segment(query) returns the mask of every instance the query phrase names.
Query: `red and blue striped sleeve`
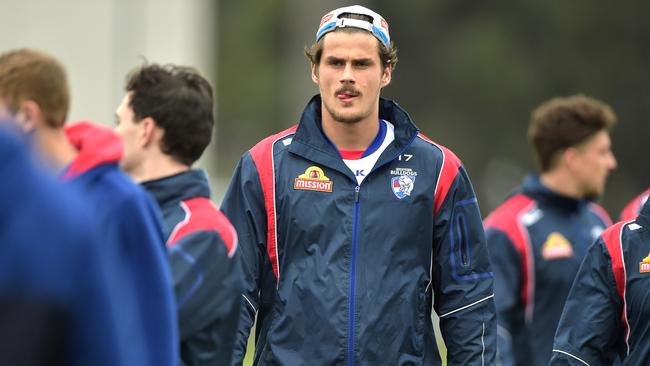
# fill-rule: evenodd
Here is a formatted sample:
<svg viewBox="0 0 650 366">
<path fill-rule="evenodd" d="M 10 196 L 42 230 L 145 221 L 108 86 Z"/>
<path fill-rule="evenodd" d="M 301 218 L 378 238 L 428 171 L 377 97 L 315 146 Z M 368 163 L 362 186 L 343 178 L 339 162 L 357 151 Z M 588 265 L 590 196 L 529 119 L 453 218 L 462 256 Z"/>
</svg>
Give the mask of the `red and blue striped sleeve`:
<svg viewBox="0 0 650 366">
<path fill-rule="evenodd" d="M 435 301 L 435 310 L 439 315 L 442 334 L 448 349 L 448 365 L 461 365 L 482 363 L 493 364 L 496 354 L 496 316 L 494 307 L 492 273 L 478 203 L 469 178 L 460 160 L 453 152 L 439 145 L 433 144 L 439 148 L 442 154 L 434 197 L 434 234 L 432 270 L 432 278 Z"/>
</svg>

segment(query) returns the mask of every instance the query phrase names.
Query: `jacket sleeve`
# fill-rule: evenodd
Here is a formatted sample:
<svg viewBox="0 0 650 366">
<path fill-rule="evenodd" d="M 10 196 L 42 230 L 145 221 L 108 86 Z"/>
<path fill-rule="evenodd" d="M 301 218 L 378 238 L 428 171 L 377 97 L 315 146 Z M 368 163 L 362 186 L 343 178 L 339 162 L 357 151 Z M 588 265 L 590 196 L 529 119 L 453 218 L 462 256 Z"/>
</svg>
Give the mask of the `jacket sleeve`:
<svg viewBox="0 0 650 366">
<path fill-rule="evenodd" d="M 222 210 L 232 223 L 239 235 L 239 243 L 240 263 L 243 275 L 243 292 L 240 298 L 240 318 L 237 333 L 235 337 L 235 349 L 233 359 L 233 364 L 241 364 L 245 355 L 248 338 L 260 303 L 260 283 L 261 263 L 266 243 L 266 232 L 267 222 L 262 189 L 259 176 L 251 155 L 247 152 L 238 163 L 222 203 Z"/>
<path fill-rule="evenodd" d="M 432 271 L 434 291 L 434 308 L 439 316 L 442 335 L 448 350 L 447 359 L 448 365 L 494 365 L 496 354 L 496 318 L 493 297 L 493 282 L 487 247 L 477 200 L 468 177 L 462 165 L 458 164 L 455 170 L 450 173 L 443 170 L 436 191 L 436 208 L 434 220 L 434 257 L 432 265 Z M 445 174 L 451 174 L 446 187 L 444 179 Z"/>
<path fill-rule="evenodd" d="M 528 341 L 525 330 L 524 315 L 524 305 L 521 297 L 522 277 L 520 259 L 513 244 L 506 234 L 499 230 L 491 228 L 486 228 L 486 235 L 494 276 L 495 305 L 497 312 L 497 330 L 498 358 L 502 366 L 521 364 L 528 354 Z"/>
<path fill-rule="evenodd" d="M 198 231 L 186 236 L 169 248 L 168 255 L 171 267 L 178 308 L 181 345 L 181 359 L 185 365 L 203 364 L 220 365 L 229 365 L 232 356 L 235 336 L 239 319 L 241 291 L 241 276 L 235 250 L 230 257 L 224 238 L 215 231 Z"/>
<path fill-rule="evenodd" d="M 578 272 L 568 297 L 556 332 L 550 365 L 612 365 L 617 356 L 624 346 L 623 327 L 621 319 L 622 303 L 616 289 L 616 284 L 612 270 L 611 259 L 603 242 L 600 238 L 589 250 Z"/>
<path fill-rule="evenodd" d="M 140 323 L 144 324 L 142 336 L 145 346 L 153 351 L 148 353 L 150 362 L 157 365 L 174 365 L 179 358 L 178 348 L 179 340 L 177 328 L 177 309 L 171 287 L 171 274 L 165 250 L 160 213 L 156 205 L 145 192 L 141 192 L 136 195 L 126 198 L 113 211 L 110 219 L 104 224 L 112 228 L 106 236 L 108 243 L 121 243 L 122 249 L 126 254 L 123 262 L 124 280 L 132 282 L 119 292 L 131 294 L 124 298 L 128 299 L 135 292 L 135 305 L 141 316 Z M 136 350 L 139 345 L 135 341 L 131 341 L 131 347 Z M 132 267 L 137 264 L 137 272 L 132 272 Z M 140 354 L 134 350 L 133 354 Z"/>
</svg>

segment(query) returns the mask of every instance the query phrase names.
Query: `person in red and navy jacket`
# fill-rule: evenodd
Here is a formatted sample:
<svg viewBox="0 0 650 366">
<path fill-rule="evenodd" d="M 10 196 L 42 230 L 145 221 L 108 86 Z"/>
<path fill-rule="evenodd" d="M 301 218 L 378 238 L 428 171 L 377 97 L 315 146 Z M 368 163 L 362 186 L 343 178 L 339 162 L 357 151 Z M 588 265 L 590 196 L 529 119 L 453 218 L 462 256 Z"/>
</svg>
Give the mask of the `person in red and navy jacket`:
<svg viewBox="0 0 650 366">
<path fill-rule="evenodd" d="M 609 130 L 615 122 L 615 116 L 608 106 L 594 99 L 579 95 L 563 98 L 555 98 L 541 105 L 533 112 L 528 132 L 529 139 L 534 148 L 541 174 L 527 176 L 522 185 L 485 219 L 484 223 L 495 276 L 495 298 L 498 315 L 499 360 L 504 365 L 546 365 L 551 356 L 553 338 L 565 300 L 580 263 L 590 245 L 611 222 L 606 212 L 591 200 L 603 193 L 607 175 L 617 164 L 610 148 Z"/>
<path fill-rule="evenodd" d="M 650 196 L 650 188 L 649 188 L 637 196 L 624 207 L 619 216 L 620 220 L 623 221 L 631 220 L 636 218 L 644 204 L 648 201 L 648 197 Z"/>
<path fill-rule="evenodd" d="M 245 283 L 239 332 L 236 336 L 236 364 L 242 363 L 251 326 L 257 316 L 254 365 L 439 365 L 441 361 L 434 335 L 431 313 L 436 310 L 447 349 L 447 365 L 493 365 L 496 351 L 496 326 L 491 270 L 477 201 L 467 173 L 457 155 L 422 135 L 404 110 L 394 102 L 379 97 L 381 89 L 389 84 L 397 57 L 384 18 L 361 5 L 337 9 L 324 16 L 314 44 L 308 53 L 312 66 L 312 78 L 321 91 L 308 102 L 298 125 L 267 138 L 242 155 L 221 206 L 239 233 Z"/>
<path fill-rule="evenodd" d="M 170 65 L 162 66 L 151 64 L 137 68 L 128 77 L 125 97 L 116 112 L 117 124 L 115 129 L 124 141 L 126 151 L 121 164 L 124 170 L 154 196 L 162 211 L 165 224 L 165 238 L 178 307 L 181 361 L 185 365 L 230 365 L 241 300 L 241 274 L 237 260 L 237 234 L 228 220 L 210 200 L 210 186 L 204 170 L 191 169 L 192 164 L 199 159 L 211 140 L 213 125 L 213 101 L 211 84 L 193 68 Z"/>
<path fill-rule="evenodd" d="M 650 281 L 650 202 L 646 202 L 635 220 L 622 221 L 608 228 L 589 250 L 578 272 L 566 302 L 556 333 L 550 365 L 611 365 L 618 361 L 622 365 L 647 365 L 650 358 L 650 305 L 650 292 L 648 288 Z"/>
<path fill-rule="evenodd" d="M 25 133 L 25 137 L 44 165 L 58 174 L 60 179 L 83 196 L 93 211 L 92 219 L 101 230 L 101 244 L 105 249 L 111 277 L 109 284 L 112 295 L 112 328 L 116 332 L 117 348 L 111 359 L 92 364 L 128 365 L 176 365 L 178 356 L 175 303 L 170 285 L 170 274 L 164 251 L 162 225 L 159 211 L 150 196 L 119 169 L 119 162 L 123 152 L 123 146 L 118 136 L 111 129 L 85 122 L 65 126 L 69 104 L 69 91 L 65 69 L 55 58 L 43 52 L 30 49 L 19 49 L 0 54 L 0 98 L 11 116 Z"/>
</svg>

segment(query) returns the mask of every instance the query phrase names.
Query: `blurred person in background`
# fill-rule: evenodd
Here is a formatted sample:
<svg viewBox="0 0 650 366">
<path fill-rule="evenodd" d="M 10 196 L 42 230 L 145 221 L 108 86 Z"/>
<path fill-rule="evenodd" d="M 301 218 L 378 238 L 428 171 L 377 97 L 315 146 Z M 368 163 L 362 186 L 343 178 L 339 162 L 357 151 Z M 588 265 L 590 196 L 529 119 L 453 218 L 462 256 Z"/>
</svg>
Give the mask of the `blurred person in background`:
<svg viewBox="0 0 650 366">
<path fill-rule="evenodd" d="M 439 314 L 442 334 L 448 350 L 447 365 L 494 364 L 496 345 L 496 325 L 490 264 L 477 201 L 466 171 L 454 153 L 423 136 L 405 111 L 394 102 L 380 98 L 381 89 L 389 85 L 398 57 L 389 36 L 387 21 L 377 13 L 359 5 L 329 11 L 321 20 L 314 43 L 306 52 L 311 64 L 311 78 L 320 90 L 307 104 L 299 124 L 263 140 L 242 156 L 221 206 L 238 231 L 245 276 L 245 284 L 235 362 L 241 362 L 251 327 L 257 315 L 255 361 L 256 365 L 408 365 L 439 365 L 441 361 L 434 336 L 432 308 Z"/>
<path fill-rule="evenodd" d="M 180 339 L 180 357 L 184 365 L 230 365 L 239 314 L 239 304 L 241 300 L 241 274 L 237 260 L 237 234 L 228 220 L 210 200 L 210 186 L 205 171 L 192 168 L 210 142 L 214 124 L 212 86 L 198 71 L 189 67 L 150 64 L 135 69 L 127 78 L 126 93 L 116 112 L 116 131 L 124 141 L 125 153 L 120 164 L 126 172 L 152 194 L 162 211 L 164 219 L 164 234 L 177 302 Z"/>
<path fill-rule="evenodd" d="M 578 272 L 565 304 L 555 337 L 550 365 L 647 365 L 650 359 L 650 305 L 650 230 L 650 202 L 646 202 L 635 219 L 622 221 L 606 229 L 586 255 Z"/>
<path fill-rule="evenodd" d="M 122 142 L 112 130 L 86 122 L 65 126 L 70 101 L 66 72 L 60 62 L 50 55 L 34 49 L 18 49 L 0 54 L 0 103 L 6 114 L 15 120 L 39 159 L 65 183 L 83 195 L 93 210 L 93 220 L 101 230 L 102 245 L 106 247 L 111 273 L 110 284 L 114 303 L 113 310 L 114 323 L 118 337 L 117 365 L 175 365 L 178 359 L 175 303 L 171 289 L 169 268 L 165 257 L 160 212 L 148 195 L 120 170 L 118 164 L 123 152 Z"/>
<path fill-rule="evenodd" d="M 650 188 L 649 188 L 643 192 L 635 197 L 624 207 L 619 216 L 620 220 L 623 221 L 631 220 L 636 218 L 640 212 L 642 208 L 647 201 L 650 194 Z"/>
<path fill-rule="evenodd" d="M 603 194 L 607 176 L 617 165 L 611 149 L 609 131 L 615 123 L 616 118 L 611 108 L 602 102 L 582 95 L 550 99 L 533 111 L 528 131 L 528 138 L 535 152 L 540 172 L 525 177 L 523 184 L 486 218 L 484 222 L 495 278 L 495 298 L 498 315 L 499 358 L 503 365 L 546 365 L 551 357 L 553 339 L 565 300 L 581 261 L 590 245 L 611 222 L 607 213 L 592 200 Z"/>
<path fill-rule="evenodd" d="M 27 366 L 46 365 L 121 365 L 119 341 L 113 318 L 113 306 L 117 305 L 110 287 L 110 261 L 99 237 L 89 209 L 81 197 L 44 174 L 32 162 L 26 148 L 4 121 L 0 121 L 0 178 L 3 183 L 0 192 L 0 359 L 2 364 Z"/>
</svg>

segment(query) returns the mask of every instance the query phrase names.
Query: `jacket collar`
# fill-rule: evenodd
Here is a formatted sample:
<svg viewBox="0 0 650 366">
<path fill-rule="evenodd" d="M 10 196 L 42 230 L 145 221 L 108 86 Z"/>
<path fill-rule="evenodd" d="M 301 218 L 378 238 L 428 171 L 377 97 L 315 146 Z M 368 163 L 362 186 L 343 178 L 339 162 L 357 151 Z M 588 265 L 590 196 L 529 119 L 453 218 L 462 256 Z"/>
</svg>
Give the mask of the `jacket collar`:
<svg viewBox="0 0 650 366">
<path fill-rule="evenodd" d="M 650 227 L 650 199 L 646 201 L 646 202 L 641 209 L 641 210 L 636 220 L 641 226 L 646 227 Z"/>
<path fill-rule="evenodd" d="M 323 133 L 321 125 L 322 121 L 321 99 L 320 95 L 315 95 L 308 103 L 301 117 L 300 122 L 289 149 L 293 153 L 346 174 L 356 181 L 350 170 L 344 163 L 338 152 L 327 139 Z M 379 105 L 379 118 L 386 120 L 394 125 L 395 140 L 382 154 L 375 166 L 377 167 L 395 158 L 409 146 L 418 134 L 419 130 L 404 110 L 393 101 L 380 98 Z"/>
<path fill-rule="evenodd" d="M 523 192 L 528 196 L 538 201 L 569 211 L 576 211 L 581 209 L 592 201 L 585 199 L 578 199 L 563 195 L 560 194 L 550 189 L 542 183 L 538 175 L 532 174 L 525 177 L 523 183 Z"/>
<path fill-rule="evenodd" d="M 141 184 L 145 189 L 152 194 L 159 205 L 163 206 L 171 202 L 175 203 L 195 197 L 201 197 L 210 198 L 210 188 L 206 173 L 202 170 L 190 170 L 178 174 L 144 182 Z"/>
<path fill-rule="evenodd" d="M 109 128 L 97 125 L 87 121 L 82 121 L 65 127 L 65 134 L 72 145 L 80 152 L 63 173 L 62 180 L 69 180 L 82 174 L 98 166 L 106 164 L 118 164 L 123 154 L 123 147 L 122 142 L 115 132 Z"/>
</svg>

